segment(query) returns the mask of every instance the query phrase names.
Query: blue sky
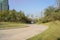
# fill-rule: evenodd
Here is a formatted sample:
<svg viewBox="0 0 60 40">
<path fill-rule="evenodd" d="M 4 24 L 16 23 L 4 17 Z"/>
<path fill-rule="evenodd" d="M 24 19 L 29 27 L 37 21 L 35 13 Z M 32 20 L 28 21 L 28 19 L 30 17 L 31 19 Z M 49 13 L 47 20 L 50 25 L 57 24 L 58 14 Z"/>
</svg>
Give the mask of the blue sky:
<svg viewBox="0 0 60 40">
<path fill-rule="evenodd" d="M 33 14 L 34 16 L 38 16 L 39 17 L 40 16 L 41 18 L 41 11 L 42 11 L 46 8 L 51 5 L 54 6 L 56 1 L 54 0 L 9 0 L 9 2 L 10 10 L 14 9 L 18 11 L 22 10 L 23 11 L 24 11 L 26 15 L 30 14 L 29 15 Z M 42 15 L 43 15 L 43 14 L 42 13 Z"/>
</svg>

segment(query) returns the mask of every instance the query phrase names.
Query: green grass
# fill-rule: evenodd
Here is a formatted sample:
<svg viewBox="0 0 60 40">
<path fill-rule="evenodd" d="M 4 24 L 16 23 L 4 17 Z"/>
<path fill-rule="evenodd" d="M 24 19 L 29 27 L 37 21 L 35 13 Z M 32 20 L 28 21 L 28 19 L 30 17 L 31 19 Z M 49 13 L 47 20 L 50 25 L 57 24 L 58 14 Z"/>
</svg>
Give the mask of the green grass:
<svg viewBox="0 0 60 40">
<path fill-rule="evenodd" d="M 37 35 L 34 37 L 27 39 L 28 40 L 60 40 L 60 21 L 56 21 L 56 22 L 45 23 L 47 24 L 44 24 L 49 26 L 49 29 L 42 33 Z"/>
<path fill-rule="evenodd" d="M 0 22 L 0 29 L 11 28 L 19 28 L 26 27 L 26 24 L 21 23 L 9 22 Z"/>
</svg>

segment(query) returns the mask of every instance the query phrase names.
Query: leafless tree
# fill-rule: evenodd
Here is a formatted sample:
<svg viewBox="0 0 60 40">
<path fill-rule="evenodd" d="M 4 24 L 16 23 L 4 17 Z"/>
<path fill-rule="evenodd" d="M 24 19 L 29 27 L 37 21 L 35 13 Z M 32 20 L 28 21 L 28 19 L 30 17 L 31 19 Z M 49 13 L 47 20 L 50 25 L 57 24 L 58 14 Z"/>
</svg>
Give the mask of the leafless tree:
<svg viewBox="0 0 60 40">
<path fill-rule="evenodd" d="M 60 10 L 60 0 L 57 0 L 57 5 Z"/>
</svg>

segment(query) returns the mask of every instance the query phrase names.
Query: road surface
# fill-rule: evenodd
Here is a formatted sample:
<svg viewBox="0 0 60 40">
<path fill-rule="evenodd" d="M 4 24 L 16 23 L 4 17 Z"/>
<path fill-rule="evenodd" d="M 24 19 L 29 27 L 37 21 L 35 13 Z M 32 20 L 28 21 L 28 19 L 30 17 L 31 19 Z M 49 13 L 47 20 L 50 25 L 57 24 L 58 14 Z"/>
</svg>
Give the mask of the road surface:
<svg viewBox="0 0 60 40">
<path fill-rule="evenodd" d="M 25 40 L 38 34 L 43 32 L 44 31 L 48 29 L 48 26 L 44 25 L 40 25 L 32 24 L 27 25 L 30 27 L 22 28 L 12 29 L 0 30 L 0 40 Z"/>
</svg>

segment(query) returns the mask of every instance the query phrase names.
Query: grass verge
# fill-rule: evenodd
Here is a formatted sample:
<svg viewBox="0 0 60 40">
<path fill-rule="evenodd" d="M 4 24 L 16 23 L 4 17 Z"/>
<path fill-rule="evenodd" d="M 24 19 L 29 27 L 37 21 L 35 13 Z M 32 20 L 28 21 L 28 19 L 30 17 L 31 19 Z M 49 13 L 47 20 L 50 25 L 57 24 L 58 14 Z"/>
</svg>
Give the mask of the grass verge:
<svg viewBox="0 0 60 40">
<path fill-rule="evenodd" d="M 26 27 L 26 24 L 21 23 L 9 22 L 0 22 L 0 29 L 6 29 L 10 28 L 8 29 L 13 28 L 19 28 Z"/>
<path fill-rule="evenodd" d="M 46 31 L 42 33 L 37 35 L 37 36 L 27 39 L 28 40 L 60 40 L 60 21 L 55 21 L 57 22 L 53 22 L 47 23 L 45 24 L 49 26 L 49 29 Z"/>
</svg>

